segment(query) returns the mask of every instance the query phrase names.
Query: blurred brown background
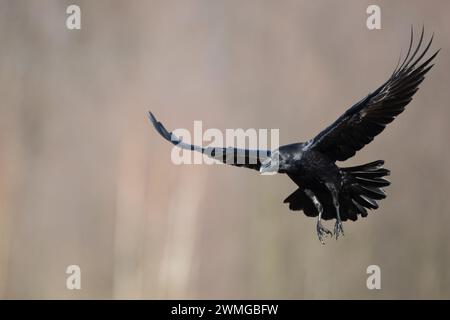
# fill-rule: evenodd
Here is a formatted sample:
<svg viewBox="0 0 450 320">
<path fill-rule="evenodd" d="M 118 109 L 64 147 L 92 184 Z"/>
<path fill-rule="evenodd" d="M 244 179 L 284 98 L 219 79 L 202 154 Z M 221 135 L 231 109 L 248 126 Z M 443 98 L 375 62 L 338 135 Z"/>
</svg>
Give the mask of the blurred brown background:
<svg viewBox="0 0 450 320">
<path fill-rule="evenodd" d="M 0 298 L 450 298 L 450 222 L 449 115 L 449 1 L 374 1 L 382 8 L 382 30 L 369 31 L 365 26 L 369 1 L 182 0 L 174 1 L 0 1 Z M 150 109 L 170 128 L 193 128 L 193 120 L 202 120 L 205 128 L 280 128 L 281 144 L 309 139 L 341 114 L 344 110 L 382 83 L 392 72 L 401 49 L 407 49 L 411 23 L 419 29 L 423 22 L 429 34 L 436 32 L 434 48 L 443 47 L 435 66 L 404 114 L 346 165 L 384 159 L 392 173 L 388 196 L 375 213 L 354 223 L 345 223 L 346 237 L 321 247 L 315 232 L 315 220 L 290 211 L 281 201 L 296 188 L 286 176 L 262 177 L 250 170 L 221 166 L 174 166 L 170 160 L 171 146 L 157 135 L 147 122 L 146 111 Z M 82 271 L 82 291 L 68 291 L 65 286 L 67 265 L 78 264 Z M 81 5 L 82 30 L 72 31 L 65 29 L 66 7 L 70 4 Z M 373 263 L 381 267 L 383 289 L 371 291 L 366 288 L 366 268 Z"/>
</svg>

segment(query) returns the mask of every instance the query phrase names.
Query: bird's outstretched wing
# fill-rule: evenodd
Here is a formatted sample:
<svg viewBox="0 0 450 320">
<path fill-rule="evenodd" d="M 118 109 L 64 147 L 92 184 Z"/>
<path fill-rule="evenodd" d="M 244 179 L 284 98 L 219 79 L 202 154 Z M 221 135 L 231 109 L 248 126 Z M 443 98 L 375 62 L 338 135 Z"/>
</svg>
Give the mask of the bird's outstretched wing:
<svg viewBox="0 0 450 320">
<path fill-rule="evenodd" d="M 349 109 L 332 124 L 320 133 L 313 139 L 309 141 L 307 148 L 317 150 L 327 155 L 335 161 L 343 161 L 353 156 L 359 150 L 372 141 L 374 137 L 383 131 L 387 124 L 393 121 L 395 117 L 401 113 L 412 99 L 425 75 L 433 67 L 432 61 L 439 52 L 439 49 L 429 58 L 422 63 L 423 58 L 430 48 L 433 39 L 433 35 L 422 52 L 418 54 L 423 43 L 424 31 L 423 27 L 416 49 L 412 53 L 413 41 L 413 31 L 411 27 L 411 38 L 408 53 L 400 65 L 400 60 L 395 70 L 389 79 L 375 91 Z"/>
<path fill-rule="evenodd" d="M 162 137 L 176 146 L 185 149 L 199 152 L 205 154 L 209 157 L 229 165 L 248 168 L 250 169 L 259 170 L 262 162 L 271 156 L 271 150 L 253 150 L 227 147 L 203 147 L 190 144 L 184 142 L 171 132 L 168 131 L 154 116 L 150 111 L 147 115 L 154 127 Z"/>
</svg>

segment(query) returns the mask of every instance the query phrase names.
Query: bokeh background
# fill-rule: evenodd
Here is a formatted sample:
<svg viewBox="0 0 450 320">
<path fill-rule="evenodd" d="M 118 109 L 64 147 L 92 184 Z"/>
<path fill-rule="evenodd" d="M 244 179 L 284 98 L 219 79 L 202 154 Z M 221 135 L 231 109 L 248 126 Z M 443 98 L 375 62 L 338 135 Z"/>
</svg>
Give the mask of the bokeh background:
<svg viewBox="0 0 450 320">
<path fill-rule="evenodd" d="M 116 299 L 165 298 L 287 298 L 292 299 L 351 298 L 450 298 L 450 232 L 449 69 L 450 1 L 376 1 L 382 11 L 382 31 L 366 29 L 366 7 L 375 1 L 214 0 L 142 1 L 60 1 L 52 0 L 0 1 L 0 298 Z M 259 176 L 258 172 L 225 166 L 173 165 L 170 159 L 171 146 L 153 131 L 145 115 L 150 108 L 169 128 L 193 128 L 193 120 L 203 120 L 203 128 L 280 128 L 281 144 L 307 140 L 331 123 L 348 107 L 382 83 L 392 72 L 400 52 L 408 47 L 410 25 L 419 30 L 424 23 L 428 36 L 435 31 L 434 49 L 443 48 L 434 67 L 405 113 L 346 165 L 384 159 L 392 174 L 387 198 L 369 218 L 344 224 L 346 236 L 338 241 L 330 240 L 323 247 L 316 238 L 315 220 L 290 211 L 282 202 L 296 187 L 286 176 Z M 82 30 L 76 31 L 65 29 L 66 7 L 71 4 L 81 5 Z M 75 263 L 82 269 L 82 290 L 66 290 L 66 267 Z M 366 267 L 373 264 L 381 266 L 382 289 L 370 291 L 366 286 Z"/>
</svg>

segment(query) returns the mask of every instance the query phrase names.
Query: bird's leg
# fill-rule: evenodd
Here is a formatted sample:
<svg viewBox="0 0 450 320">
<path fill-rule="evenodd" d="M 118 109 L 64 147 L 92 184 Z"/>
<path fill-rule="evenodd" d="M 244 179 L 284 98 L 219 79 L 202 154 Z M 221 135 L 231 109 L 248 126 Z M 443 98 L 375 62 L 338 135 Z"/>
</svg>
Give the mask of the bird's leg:
<svg viewBox="0 0 450 320">
<path fill-rule="evenodd" d="M 336 210 L 336 222 L 334 228 L 334 234 L 337 240 L 340 235 L 344 236 L 343 224 L 342 223 L 340 216 L 340 208 L 339 204 L 338 193 L 334 185 L 330 183 L 326 183 L 327 188 L 328 188 L 331 193 L 332 196 L 333 204 Z"/>
<path fill-rule="evenodd" d="M 337 240 L 341 233 L 343 237 L 345 235 L 344 233 L 343 224 L 340 217 L 339 207 L 339 203 L 336 207 L 337 213 L 337 217 L 336 222 L 334 228 L 334 234 Z"/>
<path fill-rule="evenodd" d="M 332 232 L 323 226 L 321 222 L 322 212 L 323 214 L 323 208 L 321 204 L 318 199 L 312 191 L 306 188 L 305 192 L 307 196 L 311 199 L 315 206 L 318 212 L 318 216 L 317 225 L 316 230 L 317 228 L 317 233 L 319 240 L 322 244 L 325 244 L 324 239 L 327 235 L 328 233 L 332 238 Z"/>
</svg>

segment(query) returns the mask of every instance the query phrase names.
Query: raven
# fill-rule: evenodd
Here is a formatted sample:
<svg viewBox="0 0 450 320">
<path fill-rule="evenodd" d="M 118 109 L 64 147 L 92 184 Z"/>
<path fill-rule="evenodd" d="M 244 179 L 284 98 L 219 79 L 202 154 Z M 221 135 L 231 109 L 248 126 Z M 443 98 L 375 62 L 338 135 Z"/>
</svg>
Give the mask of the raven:
<svg viewBox="0 0 450 320">
<path fill-rule="evenodd" d="M 231 165 L 244 167 L 260 171 L 261 173 L 270 172 L 284 173 L 296 183 L 298 189 L 285 199 L 283 203 L 288 203 L 291 210 L 303 210 L 306 216 L 317 217 L 316 231 L 320 242 L 324 245 L 324 238 L 328 235 L 338 237 L 344 234 L 342 221 L 356 221 L 358 216 L 367 217 L 368 210 L 378 209 L 377 200 L 387 198 L 383 188 L 391 184 L 385 177 L 391 172 L 383 167 L 384 161 L 380 160 L 353 167 L 338 167 L 335 161 L 345 161 L 366 145 L 403 111 L 416 92 L 425 75 L 433 66 L 432 61 L 438 53 L 440 49 L 423 62 L 433 40 L 433 35 L 423 50 L 419 53 L 423 43 L 424 27 L 416 48 L 412 51 L 414 34 L 412 27 L 409 48 L 404 60 L 399 59 L 396 68 L 387 81 L 378 88 L 350 108 L 333 123 L 309 141 L 284 145 L 275 150 L 255 150 L 232 148 L 203 147 L 185 143 L 173 134 L 168 132 L 150 111 L 148 116 L 156 130 L 167 140 L 180 148 L 201 152 L 215 159 Z M 333 233 L 322 225 L 321 220 L 336 219 Z"/>
</svg>

